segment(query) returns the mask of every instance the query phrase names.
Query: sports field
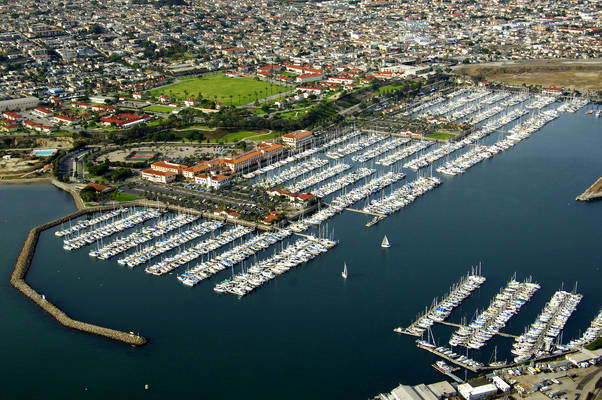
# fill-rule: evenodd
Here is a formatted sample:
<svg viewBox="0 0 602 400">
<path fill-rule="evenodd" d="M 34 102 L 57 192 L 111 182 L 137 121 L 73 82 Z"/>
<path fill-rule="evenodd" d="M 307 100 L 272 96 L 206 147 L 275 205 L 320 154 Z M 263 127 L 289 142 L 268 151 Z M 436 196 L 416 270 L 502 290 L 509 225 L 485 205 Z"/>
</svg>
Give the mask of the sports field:
<svg viewBox="0 0 602 400">
<path fill-rule="evenodd" d="M 149 106 L 144 108 L 143 110 L 145 111 L 159 113 L 170 113 L 172 112 L 177 108 L 173 107 L 158 105 L 152 105 L 154 106 Z"/>
<path fill-rule="evenodd" d="M 245 77 L 233 78 L 229 78 L 222 73 L 184 79 L 174 84 L 154 89 L 150 91 L 150 96 L 156 96 L 165 95 L 171 98 L 182 100 L 190 97 L 195 98 L 200 94 L 207 99 L 223 103 L 227 106 L 231 104 L 235 106 L 246 104 L 253 102 L 257 99 L 260 99 L 289 90 L 287 87 Z"/>
</svg>

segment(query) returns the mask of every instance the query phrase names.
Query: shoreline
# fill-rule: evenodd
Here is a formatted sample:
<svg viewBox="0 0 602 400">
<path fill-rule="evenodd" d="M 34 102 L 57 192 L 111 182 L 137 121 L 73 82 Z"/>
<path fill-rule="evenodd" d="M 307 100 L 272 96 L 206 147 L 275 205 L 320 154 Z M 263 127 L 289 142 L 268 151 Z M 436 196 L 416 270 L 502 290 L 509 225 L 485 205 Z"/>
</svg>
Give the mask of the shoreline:
<svg viewBox="0 0 602 400">
<path fill-rule="evenodd" d="M 55 179 L 51 178 L 18 178 L 14 179 L 0 179 L 0 185 L 25 184 L 34 184 L 51 183 Z"/>
</svg>

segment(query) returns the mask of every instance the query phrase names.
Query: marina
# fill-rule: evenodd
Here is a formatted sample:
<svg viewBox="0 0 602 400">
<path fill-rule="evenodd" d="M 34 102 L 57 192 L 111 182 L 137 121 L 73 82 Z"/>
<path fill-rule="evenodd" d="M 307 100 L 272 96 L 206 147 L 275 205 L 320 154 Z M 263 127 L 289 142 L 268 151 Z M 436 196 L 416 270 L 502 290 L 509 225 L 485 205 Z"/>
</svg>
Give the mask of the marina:
<svg viewBox="0 0 602 400">
<path fill-rule="evenodd" d="M 252 228 L 241 226 L 236 226 L 222 232 L 218 235 L 207 239 L 187 249 L 183 249 L 172 256 L 164 259 L 157 263 L 145 268 L 145 272 L 158 276 L 168 273 L 181 266 L 215 250 L 249 234 L 254 230 Z"/>
<path fill-rule="evenodd" d="M 532 358 L 533 356 L 538 357 L 547 355 L 554 352 L 556 347 L 554 342 L 562 330 L 568 319 L 575 310 L 578 304 L 582 300 L 582 295 L 575 293 L 570 293 L 563 290 L 556 291 L 535 321 L 528 329 L 525 333 L 516 339 L 511 352 L 516 356 L 514 360 L 518 363 Z"/>
<path fill-rule="evenodd" d="M 432 297 L 442 294 L 476 260 L 485 260 L 487 281 L 443 321 L 460 322 L 477 308 L 485 307 L 515 268 L 537 277 L 543 287 L 501 332 L 519 334 L 529 326 L 567 276 L 563 268 L 571 264 L 571 279 L 579 280 L 584 298 L 564 327 L 560 338 L 579 340 L 600 311 L 592 266 L 599 265 L 598 250 L 599 226 L 593 223 L 599 214 L 596 206 L 572 202 L 575 196 L 599 177 L 583 173 L 599 165 L 594 149 L 600 148 L 594 118 L 583 113 L 562 113 L 537 134 L 453 180 L 436 174 L 446 184 L 370 229 L 362 227 L 368 218 L 356 213 L 340 212 L 327 221 L 340 244 L 304 267 L 280 276 L 240 301 L 234 296 L 217 296 L 212 289 L 219 282 L 232 275 L 228 267 L 191 290 L 176 280 L 176 273 L 155 279 L 140 269 L 115 268 L 112 264 L 87 254 L 95 245 L 69 252 L 62 251 L 52 230 L 61 228 L 61 224 L 43 234 L 27 278 L 29 284 L 76 319 L 101 322 L 104 326 L 148 334 L 151 345 L 142 357 L 122 354 L 122 348 L 84 335 L 67 333 L 51 318 L 38 318 L 27 301 L 22 306 L 19 296 L 9 296 L 4 303 L 19 311 L 14 326 L 32 325 L 53 343 L 40 346 L 40 352 L 51 355 L 56 346 L 75 346 L 85 357 L 73 358 L 93 374 L 109 365 L 100 361 L 107 355 L 151 383 L 151 391 L 167 395 L 167 391 L 187 396 L 191 392 L 175 384 L 160 392 L 160 377 L 153 365 L 169 362 L 177 352 L 182 368 L 195 368 L 211 378 L 206 391 L 216 395 L 226 382 L 215 370 L 257 370 L 275 376 L 281 368 L 293 368 L 301 362 L 314 371 L 310 376 L 317 379 L 343 362 L 351 366 L 349 373 L 365 375 L 365 388 L 352 384 L 352 391 L 366 397 L 377 388 L 397 382 L 402 375 L 406 383 L 441 380 L 440 373 L 430 366 L 439 358 L 459 367 L 444 357 L 447 350 L 483 364 L 476 372 L 489 371 L 487 361 L 496 345 L 500 359 L 512 361 L 511 349 L 514 339 L 495 337 L 479 350 L 451 347 L 438 341 L 449 339 L 451 328 L 437 323 L 431 327 L 438 342 L 430 356 L 412 342 L 419 337 L 386 334 L 401 321 L 411 322 L 417 311 L 431 304 Z M 14 234 L 23 235 L 20 225 L 35 225 L 66 213 L 61 205 L 71 206 L 70 199 L 54 189 L 42 195 L 48 199 L 40 209 L 52 210 L 35 221 L 36 207 L 26 213 Z M 289 338 L 290 331 L 299 332 L 289 358 L 274 365 L 275 352 L 267 352 L 261 343 L 270 342 L 278 346 Z M 478 142 L 489 147 L 530 115 L 525 115 L 501 132 L 495 131 Z M 358 346 L 374 356 L 375 363 L 361 363 L 349 349 Z M 324 198 L 324 203 L 367 182 L 362 179 Z M 353 165 L 348 171 L 316 186 L 326 185 L 359 168 L 348 157 L 338 161 Z M 411 169 L 404 169 L 407 181 L 399 181 L 392 186 L 393 190 L 417 178 Z M 90 382 L 89 374 L 76 371 L 73 379 L 82 385 Z M 26 207 L 28 197 L 42 197 L 32 186 L 23 188 Z M 21 332 L 20 347 L 40 336 Z M 235 362 L 222 355 L 225 347 L 240 355 Z M 190 346 L 183 353 L 181 345 L 197 341 L 217 346 Z M 384 251 L 380 246 L 385 233 L 393 245 Z M 316 392 L 314 387 L 290 398 L 305 398 Z M 399 357 L 416 360 L 411 367 L 399 364 Z M 234 248 L 256 237 L 252 234 L 233 243 Z M 260 260 L 271 254 L 276 244 L 256 256 Z M 292 383 L 286 379 L 275 390 L 289 395 L 284 386 Z M 375 164 L 373 177 L 389 172 Z M 195 319 L 173 309 L 195 310 Z M 571 163 L 563 163 L 568 151 L 576 155 Z M 341 274 L 346 259 L 349 275 L 345 281 Z M 219 258 L 228 248 L 203 257 Z M 271 398 L 267 391 L 255 388 L 251 391 Z M 264 317 L 271 328 L 253 322 Z M 175 371 L 165 370 L 160 374 L 176 378 Z M 260 375 L 251 373 L 248 377 L 252 385 Z M 169 315 L 168 321 L 152 317 L 156 314 Z M 326 390 L 322 393 L 338 399 L 337 393 Z M 197 364 L 202 357 L 211 367 Z M 182 274 L 191 266 L 182 266 L 177 271 Z M 256 257 L 252 256 L 245 261 L 244 269 Z M 20 363 L 9 351 L 9 361 Z M 119 389 L 128 391 L 129 379 Z M 6 265 L 15 253 L 9 249 Z M 444 157 L 433 164 L 434 172 Z M 309 226 L 305 232 L 311 234 L 315 228 Z M 235 274 L 244 268 L 238 263 Z M 111 378 L 123 375 L 120 369 Z M 365 207 L 363 199 L 355 207 Z M 432 150 L 444 144 L 435 143 Z"/>
<path fill-rule="evenodd" d="M 276 232 L 267 232 L 257 235 L 242 243 L 208 260 L 196 265 L 185 272 L 178 276 L 178 280 L 187 286 L 193 287 L 202 281 L 227 268 L 231 268 L 261 251 L 266 249 L 290 236 L 292 232 L 291 230 L 283 229 Z"/>
<path fill-rule="evenodd" d="M 523 282 L 519 282 L 512 278 L 502 290 L 492 299 L 488 308 L 481 313 L 467 326 L 460 327 L 450 338 L 449 343 L 452 347 L 458 346 L 462 346 L 473 349 L 479 349 L 503 328 L 511 317 L 517 313 L 523 305 L 529 301 L 534 294 L 540 287 L 537 283 L 533 283 L 528 279 Z"/>
<path fill-rule="evenodd" d="M 590 325 L 580 337 L 572 340 L 567 343 L 567 347 L 571 349 L 575 349 L 590 344 L 602 335 L 602 308 L 600 311 L 592 321 Z"/>
<path fill-rule="evenodd" d="M 134 267 L 148 262 L 155 257 L 177 248 L 212 231 L 222 228 L 226 223 L 218 221 L 207 221 L 192 226 L 185 230 L 172 235 L 165 239 L 162 239 L 152 244 L 134 252 L 116 261 L 121 265 L 130 267 Z"/>
<path fill-rule="evenodd" d="M 133 227 L 146 221 L 160 216 L 162 212 L 159 209 L 151 208 L 150 209 L 134 210 L 124 210 L 121 214 L 128 215 L 118 220 L 111 219 L 109 223 L 99 227 L 92 225 L 91 230 L 82 232 L 78 231 L 78 235 L 72 237 L 68 237 L 63 240 L 63 249 L 68 250 L 74 250 L 96 242 L 104 238 Z"/>
<path fill-rule="evenodd" d="M 123 252 L 147 242 L 153 239 L 163 235 L 195 221 L 200 217 L 189 214 L 179 214 L 174 217 L 159 221 L 157 223 L 144 227 L 138 231 L 132 233 L 126 236 L 115 239 L 106 245 L 90 250 L 89 255 L 104 260 L 108 259 Z"/>
<path fill-rule="evenodd" d="M 337 244 L 335 241 L 324 238 L 309 237 L 304 239 L 299 239 L 289 245 L 279 253 L 256 263 L 247 269 L 235 275 L 232 269 L 233 275 L 231 279 L 227 279 L 215 285 L 214 291 L 218 293 L 223 293 L 225 292 L 237 295 L 241 297 L 250 293 L 264 284 L 282 274 L 286 273 L 292 268 L 296 267 L 313 259 L 320 254 L 326 252 Z"/>
<path fill-rule="evenodd" d="M 432 326 L 436 322 L 442 323 L 460 303 L 470 295 L 473 291 L 477 289 L 485 282 L 486 278 L 481 275 L 481 266 L 473 269 L 470 273 L 463 277 L 450 288 L 449 294 L 445 294 L 440 302 L 435 301 L 434 305 L 406 328 L 398 327 L 394 329 L 395 332 L 405 334 L 416 336 L 422 336 L 426 330 Z"/>
</svg>

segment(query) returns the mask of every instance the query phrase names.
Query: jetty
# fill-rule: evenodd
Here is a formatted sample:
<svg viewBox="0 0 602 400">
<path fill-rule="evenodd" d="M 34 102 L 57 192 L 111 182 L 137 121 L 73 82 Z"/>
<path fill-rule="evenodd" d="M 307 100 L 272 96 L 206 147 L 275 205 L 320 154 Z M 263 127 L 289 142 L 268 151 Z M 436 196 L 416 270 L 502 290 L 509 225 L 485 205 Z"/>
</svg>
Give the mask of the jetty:
<svg viewBox="0 0 602 400">
<path fill-rule="evenodd" d="M 575 199 L 577 201 L 590 201 L 600 199 L 602 199 L 602 177 L 600 177 L 594 183 Z"/>
<path fill-rule="evenodd" d="M 70 220 L 89 213 L 109 210 L 120 207 L 120 205 L 112 206 L 97 207 L 84 210 L 80 210 L 42 225 L 33 228 L 29 232 L 18 257 L 10 279 L 11 285 L 36 304 L 55 318 L 63 326 L 99 336 L 108 338 L 134 346 L 141 346 L 147 343 L 147 339 L 140 335 L 129 332 L 125 332 L 104 327 L 73 319 L 49 300 L 45 295 L 39 293 L 28 284 L 25 279 L 30 267 L 40 235 L 44 231 Z"/>
</svg>

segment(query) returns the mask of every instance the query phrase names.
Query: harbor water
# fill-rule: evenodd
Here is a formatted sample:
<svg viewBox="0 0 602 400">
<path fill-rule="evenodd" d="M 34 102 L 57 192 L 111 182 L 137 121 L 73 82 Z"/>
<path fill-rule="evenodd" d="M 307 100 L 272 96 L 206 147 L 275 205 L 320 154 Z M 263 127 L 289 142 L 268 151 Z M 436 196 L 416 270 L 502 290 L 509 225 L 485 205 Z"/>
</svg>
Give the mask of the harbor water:
<svg viewBox="0 0 602 400">
<path fill-rule="evenodd" d="M 4 278 L 0 283 L 0 307 L 3 317 L 1 348 L 4 398 L 86 398 L 224 398 L 305 399 L 310 398 L 363 399 L 401 384 L 431 383 L 446 378 L 430 366 L 437 358 L 415 346 L 413 337 L 394 334 L 393 327 L 409 325 L 422 310 L 480 261 L 487 281 L 447 318 L 452 322 L 473 318 L 476 310 L 483 310 L 516 271 L 518 281 L 532 276 L 542 287 L 503 330 L 518 335 L 533 321 L 556 290 L 577 288 L 585 296 L 563 329 L 565 343 L 585 330 L 600 308 L 602 203 L 577 203 L 573 199 L 602 174 L 602 121 L 581 111 L 564 114 L 518 145 L 470 168 L 464 175 L 442 178 L 442 185 L 369 229 L 363 225 L 372 217 L 347 211 L 328 220 L 328 229 L 340 243 L 325 254 L 280 276 L 244 298 L 213 292 L 214 285 L 231 274 L 226 270 L 190 289 L 175 279 L 179 271 L 159 277 L 146 274 L 143 266 L 130 269 L 118 265 L 114 259 L 103 261 L 88 256 L 89 246 L 70 252 L 62 250 L 62 241 L 49 231 L 42 234 L 27 281 L 73 318 L 124 331 L 134 331 L 150 339 L 149 344 L 138 349 L 64 328 L 8 285 L 8 278 L 28 229 L 74 210 L 71 197 L 49 185 L 0 186 L 1 211 L 0 260 Z M 510 358 L 511 339 L 497 336 L 471 357 L 487 361 L 497 345 L 499 359 Z M 436 324 L 432 331 L 439 345 L 450 339 L 452 328 Z M 385 233 L 392 246 L 386 250 L 379 247 Z M 404 170 L 408 175 L 397 187 L 415 178 L 415 173 Z M 344 261 L 348 267 L 348 279 L 341 278 Z"/>
</svg>

